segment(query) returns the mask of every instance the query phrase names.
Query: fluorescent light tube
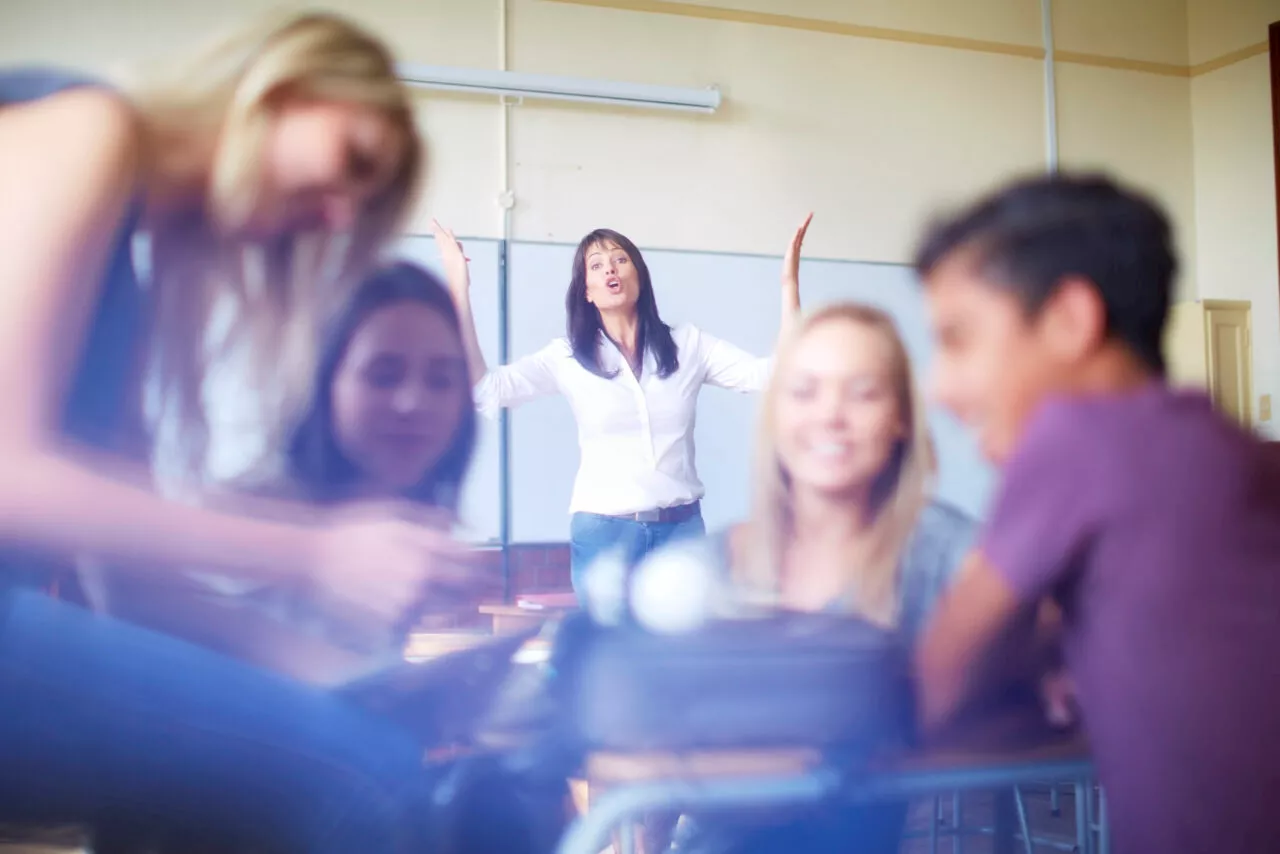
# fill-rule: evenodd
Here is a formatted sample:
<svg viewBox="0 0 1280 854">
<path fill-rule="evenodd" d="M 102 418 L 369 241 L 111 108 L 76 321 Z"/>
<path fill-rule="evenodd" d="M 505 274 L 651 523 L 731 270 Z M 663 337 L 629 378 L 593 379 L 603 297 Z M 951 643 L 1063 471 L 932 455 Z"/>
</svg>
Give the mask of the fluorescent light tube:
<svg viewBox="0 0 1280 854">
<path fill-rule="evenodd" d="M 403 63 L 398 66 L 399 77 L 409 85 L 431 89 L 536 99 L 555 100 L 712 113 L 721 105 L 721 93 L 715 88 L 701 89 L 606 81 L 496 70 L 435 66 Z"/>
</svg>

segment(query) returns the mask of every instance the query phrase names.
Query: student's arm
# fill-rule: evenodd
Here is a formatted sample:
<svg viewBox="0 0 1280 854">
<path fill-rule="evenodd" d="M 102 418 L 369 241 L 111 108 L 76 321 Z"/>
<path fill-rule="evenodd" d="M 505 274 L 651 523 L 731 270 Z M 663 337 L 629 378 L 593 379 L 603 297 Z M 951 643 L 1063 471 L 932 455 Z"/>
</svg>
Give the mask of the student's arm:
<svg viewBox="0 0 1280 854">
<path fill-rule="evenodd" d="M 434 238 L 442 259 L 448 285 L 457 312 L 472 385 L 479 384 L 487 372 L 487 366 L 479 341 L 470 301 L 470 284 L 468 262 L 462 245 L 450 230 L 442 226 L 436 219 L 431 222 Z"/>
<path fill-rule="evenodd" d="M 958 577 L 935 609 L 917 649 L 917 671 L 921 728 L 928 735 L 942 730 L 972 702 L 1026 673 L 1031 664 L 1026 655 L 1030 626 L 1025 605 L 983 557 L 976 551 L 966 561 Z"/>
<path fill-rule="evenodd" d="M 800 301 L 799 266 L 803 241 L 813 217 L 811 212 L 806 217 L 793 236 L 784 257 L 782 274 L 781 305 L 781 315 L 779 340 L 783 339 L 793 327 L 800 315 L 801 308 Z"/>
<path fill-rule="evenodd" d="M 1110 512 L 1104 480 L 1097 476 L 1098 468 L 1107 464 L 1099 455 L 1097 431 L 1068 417 L 1066 411 L 1055 408 L 1036 417 L 1020 448 L 1004 470 L 1000 493 L 979 543 L 938 605 L 916 650 L 921 723 L 926 733 L 939 731 L 969 705 L 1013 678 L 1029 676 L 1044 663 L 1045 648 L 1035 636 L 1040 601 L 1075 578 Z"/>
<path fill-rule="evenodd" d="M 99 292 L 101 276 L 125 211 L 136 190 L 138 139 L 134 116 L 126 103 L 103 91 L 83 89 L 0 110 L 0 232 L 4 245 L 0 262 L 0 544 L 71 556 L 86 554 L 111 563 L 167 568 L 198 564 L 235 574 L 265 579 L 304 578 L 345 599 L 364 615 L 392 619 L 417 595 L 440 537 L 404 523 L 370 521 L 329 528 L 312 524 L 301 508 L 280 506 L 265 518 L 215 512 L 163 500 L 145 487 L 145 473 L 67 445 L 61 431 L 61 414 Z M 347 577 L 353 563 L 376 559 L 380 572 L 357 582 Z"/>
<path fill-rule="evenodd" d="M 220 563 L 251 573 L 295 565 L 300 545 L 292 528 L 215 516 L 162 501 L 122 479 L 104 477 L 69 454 L 60 436 L 60 415 L 98 293 L 101 274 L 134 190 L 138 167 L 136 130 L 130 108 L 106 92 L 86 88 L 0 112 L 0 229 L 6 248 L 0 255 L 0 457 L 0 540 L 63 552 L 90 551 L 127 559 L 146 556 L 178 562 L 215 555 Z"/>
</svg>

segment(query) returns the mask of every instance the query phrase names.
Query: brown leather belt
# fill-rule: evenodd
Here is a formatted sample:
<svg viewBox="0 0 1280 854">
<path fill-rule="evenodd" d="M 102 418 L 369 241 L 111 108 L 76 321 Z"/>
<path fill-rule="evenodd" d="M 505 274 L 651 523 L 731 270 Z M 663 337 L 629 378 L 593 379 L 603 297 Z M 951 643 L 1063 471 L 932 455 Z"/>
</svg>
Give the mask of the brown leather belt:
<svg viewBox="0 0 1280 854">
<path fill-rule="evenodd" d="M 670 507 L 638 512 L 633 514 L 612 515 L 608 518 L 647 523 L 680 523 L 693 518 L 700 514 L 700 500 L 689 503 Z"/>
</svg>

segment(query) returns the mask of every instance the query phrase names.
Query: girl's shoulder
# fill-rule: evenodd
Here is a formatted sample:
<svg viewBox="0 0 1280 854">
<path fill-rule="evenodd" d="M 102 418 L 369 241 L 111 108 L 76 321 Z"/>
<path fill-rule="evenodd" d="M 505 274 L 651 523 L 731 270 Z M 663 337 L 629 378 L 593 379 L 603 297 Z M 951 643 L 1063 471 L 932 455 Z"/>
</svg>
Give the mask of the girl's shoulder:
<svg viewBox="0 0 1280 854">
<path fill-rule="evenodd" d="M 971 539 L 977 526 L 976 520 L 964 511 L 954 505 L 938 499 L 932 499 L 922 509 L 915 530 L 915 539 L 927 541 L 953 543 Z"/>
<path fill-rule="evenodd" d="M 973 543 L 978 523 L 968 514 L 951 504 L 935 500 L 924 505 L 900 564 L 900 588 L 903 626 L 911 636 L 921 629 L 941 594 L 945 591 L 960 568 Z"/>
<path fill-rule="evenodd" d="M 956 569 L 973 542 L 977 527 L 976 521 L 961 509 L 943 501 L 932 500 L 923 507 L 907 545 L 903 563 L 903 572 L 908 575 L 921 573 L 950 575 Z"/>
<path fill-rule="evenodd" d="M 104 83 L 90 75 L 53 67 L 21 67 L 17 68 L 0 68 L 0 104 L 15 104 L 36 101 L 73 89 L 84 88 L 109 88 Z"/>
</svg>

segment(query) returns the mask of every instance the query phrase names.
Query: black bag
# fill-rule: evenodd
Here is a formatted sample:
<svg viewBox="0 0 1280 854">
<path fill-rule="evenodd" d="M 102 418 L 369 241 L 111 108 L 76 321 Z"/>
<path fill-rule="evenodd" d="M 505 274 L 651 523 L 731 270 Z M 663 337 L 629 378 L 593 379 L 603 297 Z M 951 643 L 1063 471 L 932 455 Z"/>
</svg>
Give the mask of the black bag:
<svg viewBox="0 0 1280 854">
<path fill-rule="evenodd" d="M 843 748 L 861 754 L 905 745 L 913 729 L 913 701 L 906 648 L 898 636 L 854 617 L 830 614 L 784 613 L 762 618 L 711 622 L 690 635 L 660 636 L 633 626 L 602 628 L 580 613 L 568 619 L 557 635 L 550 686 L 558 707 L 561 742 L 583 754 L 595 751 L 697 750 L 791 747 Z"/>
</svg>

